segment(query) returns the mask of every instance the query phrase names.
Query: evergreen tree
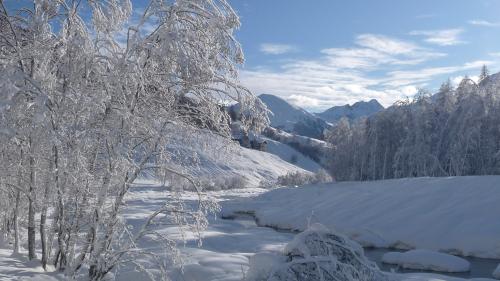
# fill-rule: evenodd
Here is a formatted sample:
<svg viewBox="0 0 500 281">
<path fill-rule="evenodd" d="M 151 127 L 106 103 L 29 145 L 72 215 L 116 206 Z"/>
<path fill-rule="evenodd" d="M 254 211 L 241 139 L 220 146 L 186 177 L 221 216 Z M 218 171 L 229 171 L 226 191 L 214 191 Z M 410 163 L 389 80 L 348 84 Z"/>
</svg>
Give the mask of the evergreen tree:
<svg viewBox="0 0 500 281">
<path fill-rule="evenodd" d="M 445 93 L 449 92 L 453 90 L 453 87 L 452 87 L 450 79 L 448 78 L 446 81 L 441 84 L 439 91 L 439 93 Z"/>
<path fill-rule="evenodd" d="M 500 127 L 495 125 L 500 115 L 500 104 L 497 99 L 500 91 L 500 84 L 492 83 L 478 85 L 466 75 L 457 89 L 453 89 L 449 80 L 441 85 L 439 92 L 430 99 L 426 91 L 420 90 L 413 100 L 401 101 L 361 122 L 352 124 L 348 127 L 342 123 L 337 124 L 327 138 L 334 146 L 330 160 L 331 174 L 338 180 L 372 180 L 405 177 L 440 176 L 451 176 L 500 174 L 500 148 L 498 140 L 500 135 Z M 486 90 L 492 95 L 484 95 Z"/>
<path fill-rule="evenodd" d="M 483 81 L 483 80 L 489 76 L 489 71 L 486 65 L 483 65 L 481 69 L 481 72 L 479 78 L 479 82 Z"/>
</svg>

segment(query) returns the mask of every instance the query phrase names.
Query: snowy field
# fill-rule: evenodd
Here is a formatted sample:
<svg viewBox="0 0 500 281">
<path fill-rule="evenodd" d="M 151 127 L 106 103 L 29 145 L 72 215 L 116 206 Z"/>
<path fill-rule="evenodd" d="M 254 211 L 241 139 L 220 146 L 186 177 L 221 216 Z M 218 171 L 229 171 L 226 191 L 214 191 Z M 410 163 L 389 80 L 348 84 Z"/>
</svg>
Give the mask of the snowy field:
<svg viewBox="0 0 500 281">
<path fill-rule="evenodd" d="M 493 225 L 488 228 L 488 220 L 494 219 L 495 211 L 493 194 L 495 183 L 500 177 L 469 178 L 457 179 L 423 179 L 374 182 L 369 185 L 350 183 L 290 189 L 286 188 L 269 191 L 257 188 L 211 192 L 206 194 L 221 204 L 226 212 L 230 209 L 253 210 L 260 221 L 279 226 L 300 229 L 301 225 L 294 225 L 290 214 L 295 214 L 297 223 L 303 219 L 298 214 L 298 209 L 308 213 L 303 216 L 306 221 L 311 209 L 315 210 L 313 219 L 332 218 L 324 221 L 330 223 L 337 218 L 333 206 L 343 201 L 346 206 L 350 203 L 351 208 L 342 207 L 343 215 L 350 216 L 352 221 L 360 223 L 352 214 L 357 211 L 360 218 L 367 217 L 360 206 L 372 201 L 378 204 L 368 205 L 366 213 L 370 213 L 372 223 L 364 227 L 352 228 L 378 233 L 380 241 L 389 241 L 389 233 L 404 234 L 402 228 L 394 226 L 384 232 L 382 227 L 394 223 L 402 223 L 387 211 L 384 218 L 377 217 L 381 214 L 374 206 L 383 206 L 386 211 L 396 207 L 389 205 L 389 193 L 394 193 L 397 199 L 409 199 L 399 204 L 404 213 L 414 218 L 413 222 L 419 222 L 423 212 L 427 218 L 439 214 L 451 217 L 458 214 L 462 215 L 459 223 L 471 227 L 473 222 L 468 220 L 473 214 L 484 226 L 467 235 L 483 235 L 482 244 L 476 238 L 467 245 L 472 252 L 479 253 L 480 246 L 498 245 L 498 238 L 493 237 L 496 229 Z M 239 218 L 234 220 L 222 219 L 216 214 L 209 217 L 210 225 L 203 235 L 203 243 L 200 247 L 196 238 L 188 233 L 184 234 L 187 242 L 183 243 L 178 227 L 167 225 L 160 226 L 159 231 L 172 237 L 179 243 L 183 265 L 183 269 L 174 269 L 170 271 L 171 279 L 180 281 L 243 280 L 249 264 L 249 258 L 257 253 L 266 252 L 281 253 L 295 235 L 291 233 L 257 226 L 252 218 Z M 133 225 L 146 218 L 147 214 L 167 200 L 171 200 L 171 193 L 152 184 L 135 187 L 128 197 L 124 218 Z M 38 265 L 34 266 L 21 257 L 10 257 L 10 250 L 1 249 L 0 254 L 0 280 L 65 280 L 52 273 L 46 274 Z M 417 281 L 436 281 L 441 280 L 458 281 L 463 279 L 428 273 L 408 273 L 406 274 L 389 274 L 392 280 Z M 116 274 L 117 280 L 145 280 L 143 275 L 132 268 L 121 267 Z M 472 193 L 462 194 L 474 185 L 464 185 L 468 182 L 475 182 L 480 191 L 473 194 L 484 194 L 479 198 L 472 198 Z M 188 192 L 182 198 L 187 207 L 196 203 L 196 194 Z M 145 248 L 154 249 L 161 253 L 160 245 L 151 240 L 140 246 Z M 448 236 L 437 240 L 438 242 L 455 241 L 461 237 L 450 231 Z M 269 214 L 277 213 L 281 209 L 282 223 L 271 222 Z M 413 229 L 420 227 L 426 232 L 437 233 L 419 224 L 415 226 L 409 223 L 404 226 Z M 355 204 L 349 196 L 353 192 L 362 192 Z M 331 206 L 330 216 L 321 216 L 323 207 Z M 346 231 L 350 234 L 357 233 L 354 238 L 369 237 L 362 232 Z M 300 205 L 295 209 L 290 207 L 290 203 L 297 204 L 301 195 L 303 210 Z M 400 245 L 409 245 L 414 240 L 401 240 Z M 412 205 L 428 202 L 419 209 Z M 423 200 L 428 196 L 440 201 Z M 317 204 L 320 199 L 326 201 L 323 206 Z M 336 229 L 350 229 L 341 224 Z M 490 236 L 485 236 L 486 230 L 492 231 Z M 454 230 L 450 224 L 442 226 Z M 466 214 L 475 208 L 477 210 L 472 214 Z M 315 204 L 316 208 L 311 208 L 308 203 Z M 492 212 L 488 216 L 484 209 Z M 396 191 L 398 185 L 402 192 Z M 457 192 L 446 193 L 452 189 Z M 480 200 L 477 204 L 470 201 Z M 455 209 L 449 206 L 454 203 Z M 405 197 L 401 194 L 410 193 Z M 270 210 L 272 204 L 274 212 Z M 371 199 L 366 198 L 369 194 Z"/>
<path fill-rule="evenodd" d="M 286 244 L 293 240 L 294 234 L 256 225 L 252 218 L 243 216 L 233 220 L 223 219 L 218 215 L 209 217 L 210 225 L 203 235 L 203 245 L 199 247 L 196 239 L 192 235 L 186 234 L 187 242 L 183 244 L 177 227 L 167 225 L 164 229 L 165 233 L 177 237 L 181 247 L 181 255 L 183 259 L 183 270 L 172 270 L 171 275 L 173 280 L 193 281 L 226 280 L 243 280 L 249 264 L 249 258 L 257 253 L 266 252 L 282 253 Z M 155 188 L 141 187 L 134 190 L 130 196 L 125 218 L 129 220 L 144 218 L 147 211 L 154 208 L 169 198 L 170 194 Z M 277 189 L 272 191 L 256 188 L 249 189 L 208 192 L 207 196 L 220 203 L 224 209 L 243 201 L 251 202 L 272 193 L 291 189 Z M 446 280 L 458 281 L 463 279 L 427 273 L 409 273 L 405 274 L 391 274 L 392 280 L 417 281 L 423 280 L 428 281 Z M 141 280 L 137 276 L 126 270 L 117 275 L 118 280 Z M 183 198 L 188 205 L 195 203 L 196 195 L 188 192 Z"/>
<path fill-rule="evenodd" d="M 227 280 L 241 280 L 244 272 L 247 270 L 248 258 L 258 251 L 278 251 L 292 238 L 293 234 L 283 233 L 278 233 L 267 227 L 257 227 L 252 219 L 240 221 L 219 219 L 217 215 L 213 215 L 209 217 L 210 227 L 203 233 L 203 245 L 199 247 L 197 238 L 189 233 L 185 233 L 186 243 L 184 244 L 178 226 L 165 226 L 161 231 L 177 239 L 181 250 L 183 262 L 183 269 L 171 271 L 172 280 Z M 128 199 L 129 204 L 124 217 L 129 221 L 144 219 L 148 211 L 152 210 L 162 204 L 165 200 L 169 200 L 171 194 L 156 188 L 138 187 L 130 195 Z M 264 189 L 254 188 L 246 188 L 248 189 L 213 192 L 208 192 L 207 196 L 220 203 L 237 198 L 244 198 L 253 197 L 265 191 Z M 188 207 L 196 204 L 197 195 L 188 191 L 183 198 Z M 132 274 L 127 269 L 117 275 L 118 280 L 128 280 L 132 275 L 136 276 L 132 280 L 140 280 L 136 273 Z"/>
<path fill-rule="evenodd" d="M 425 178 L 391 180 L 367 182 L 350 182 L 309 186 L 298 188 L 289 188 L 277 189 L 262 195 L 255 199 L 228 204 L 223 211 L 227 215 L 237 212 L 247 212 L 254 213 L 260 224 L 286 229 L 304 230 L 309 222 L 318 222 L 342 232 L 365 246 L 382 247 L 391 247 L 401 249 L 409 249 L 418 248 L 436 250 L 458 255 L 491 258 L 500 258 L 500 205 L 498 201 L 500 197 L 500 176 L 484 176 L 478 177 Z"/>
</svg>

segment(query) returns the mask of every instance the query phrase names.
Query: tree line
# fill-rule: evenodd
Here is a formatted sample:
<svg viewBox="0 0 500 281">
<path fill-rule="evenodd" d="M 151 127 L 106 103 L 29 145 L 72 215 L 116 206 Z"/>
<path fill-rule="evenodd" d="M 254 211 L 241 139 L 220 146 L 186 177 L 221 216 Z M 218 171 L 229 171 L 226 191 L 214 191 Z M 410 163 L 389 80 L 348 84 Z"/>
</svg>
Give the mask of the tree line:
<svg viewBox="0 0 500 281">
<path fill-rule="evenodd" d="M 414 98 L 400 101 L 376 115 L 351 123 L 342 119 L 328 134 L 327 138 L 334 146 L 329 163 L 330 171 L 337 180 L 374 180 L 409 177 L 483 175 L 500 174 L 500 84 L 498 75 L 488 75 L 487 66 L 483 66 L 478 84 L 466 76 L 457 87 L 453 87 L 449 80 L 442 84 L 438 92 L 432 96 L 428 91 L 421 89 Z"/>
</svg>

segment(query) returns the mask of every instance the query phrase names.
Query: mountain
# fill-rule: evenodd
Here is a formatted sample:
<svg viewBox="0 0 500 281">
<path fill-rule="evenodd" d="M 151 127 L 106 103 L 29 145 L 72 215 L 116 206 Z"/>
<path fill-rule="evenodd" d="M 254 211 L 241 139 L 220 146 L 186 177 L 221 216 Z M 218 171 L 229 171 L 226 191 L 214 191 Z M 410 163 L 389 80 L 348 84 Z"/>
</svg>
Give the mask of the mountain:
<svg viewBox="0 0 500 281">
<path fill-rule="evenodd" d="M 261 94 L 259 98 L 268 108 L 273 113 L 268 115 L 272 126 L 272 127 L 296 134 L 319 139 L 323 138 L 323 131 L 330 126 L 323 120 L 301 108 L 293 105 L 282 99 L 276 96 L 267 94 Z"/>
<path fill-rule="evenodd" d="M 362 101 L 354 103 L 353 105 L 335 106 L 321 113 L 315 114 L 320 117 L 324 120 L 331 123 L 335 123 L 344 117 L 353 120 L 357 119 L 361 117 L 367 117 L 376 113 L 384 109 L 384 108 L 377 100 L 373 99 L 367 102 Z"/>
</svg>

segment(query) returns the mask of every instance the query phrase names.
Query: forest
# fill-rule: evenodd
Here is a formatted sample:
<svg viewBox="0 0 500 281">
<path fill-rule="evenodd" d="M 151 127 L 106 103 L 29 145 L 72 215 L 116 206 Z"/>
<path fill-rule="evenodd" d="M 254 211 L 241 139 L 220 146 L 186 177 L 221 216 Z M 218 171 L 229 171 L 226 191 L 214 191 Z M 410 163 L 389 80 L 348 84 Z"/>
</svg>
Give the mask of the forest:
<svg viewBox="0 0 500 281">
<path fill-rule="evenodd" d="M 488 75 L 488 69 L 483 66 L 478 84 L 466 76 L 455 88 L 449 80 L 442 84 L 438 92 L 432 95 L 428 91 L 421 89 L 415 98 L 399 101 L 387 109 L 372 116 L 353 123 L 345 119 L 340 121 L 328 134 L 327 138 L 334 146 L 329 165 L 331 172 L 337 180 L 375 180 L 396 178 L 433 176 L 496 175 L 500 173 L 500 104 L 498 74 Z"/>
</svg>

